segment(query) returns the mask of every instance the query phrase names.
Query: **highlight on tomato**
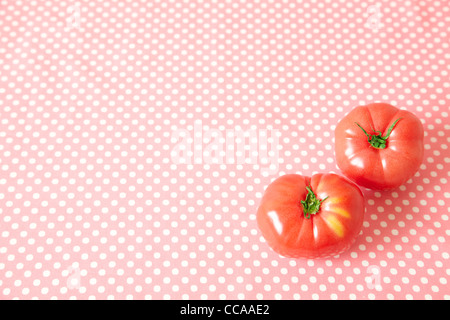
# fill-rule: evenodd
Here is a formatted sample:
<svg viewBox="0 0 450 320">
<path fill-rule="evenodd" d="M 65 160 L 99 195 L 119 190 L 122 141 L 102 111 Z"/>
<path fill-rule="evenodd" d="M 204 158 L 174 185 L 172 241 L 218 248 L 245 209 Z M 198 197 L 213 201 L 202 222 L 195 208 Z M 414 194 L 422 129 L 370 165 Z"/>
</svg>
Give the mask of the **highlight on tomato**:
<svg viewBox="0 0 450 320">
<path fill-rule="evenodd" d="M 325 258 L 338 255 L 349 249 L 360 233 L 364 219 L 365 205 L 363 195 L 358 186 L 344 177 L 336 174 L 330 173 L 324 174 L 320 173 L 309 177 L 296 174 L 288 174 L 275 179 L 266 189 L 257 212 L 257 223 L 265 240 L 274 251 L 283 256 L 295 258 Z"/>
<path fill-rule="evenodd" d="M 424 153 L 424 131 L 421 121 L 412 113 L 406 110 L 402 110 L 385 103 L 374 103 L 364 106 L 357 106 L 339 122 L 335 130 L 335 153 L 337 165 L 344 175 L 359 185 L 370 189 L 383 190 L 397 188 L 411 178 L 418 170 L 422 162 Z"/>
</svg>

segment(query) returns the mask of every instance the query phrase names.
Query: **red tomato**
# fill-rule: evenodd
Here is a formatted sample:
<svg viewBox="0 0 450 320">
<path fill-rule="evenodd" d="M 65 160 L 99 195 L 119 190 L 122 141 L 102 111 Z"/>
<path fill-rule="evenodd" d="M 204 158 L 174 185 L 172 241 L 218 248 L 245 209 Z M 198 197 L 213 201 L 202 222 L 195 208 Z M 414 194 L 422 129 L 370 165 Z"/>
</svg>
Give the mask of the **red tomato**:
<svg viewBox="0 0 450 320">
<path fill-rule="evenodd" d="M 284 256 L 298 258 L 323 258 L 337 255 L 347 250 L 352 244 L 361 231 L 365 210 L 363 194 L 355 184 L 340 175 L 330 174 L 315 174 L 311 178 L 295 174 L 290 174 L 279 177 L 268 186 L 264 194 L 257 212 L 257 222 L 263 236 L 274 251 Z"/>
<path fill-rule="evenodd" d="M 399 187 L 415 174 L 423 160 L 424 148 L 423 140 L 424 132 L 422 124 L 418 118 L 412 113 L 384 103 L 376 103 L 365 106 L 359 106 L 354 109 L 339 122 L 335 130 L 335 150 L 337 165 L 346 176 L 359 185 L 371 189 L 385 190 Z"/>
</svg>

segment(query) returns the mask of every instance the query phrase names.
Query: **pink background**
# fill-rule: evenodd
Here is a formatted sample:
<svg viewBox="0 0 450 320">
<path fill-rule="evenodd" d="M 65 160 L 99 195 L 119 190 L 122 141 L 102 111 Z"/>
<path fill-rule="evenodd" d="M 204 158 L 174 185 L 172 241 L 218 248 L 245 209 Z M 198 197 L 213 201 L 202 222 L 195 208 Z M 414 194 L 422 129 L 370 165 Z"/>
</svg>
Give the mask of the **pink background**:
<svg viewBox="0 0 450 320">
<path fill-rule="evenodd" d="M 286 1 L 276 0 L 28 1 L 2 1 L 0 7 L 0 298 L 4 299 L 316 299 L 446 299 L 450 298 L 449 233 L 449 165 L 450 7 L 448 1 Z M 256 225 L 256 211 L 265 188 L 274 178 L 287 173 L 310 175 L 316 172 L 339 172 L 334 160 L 334 129 L 338 120 L 355 106 L 381 100 L 411 111 L 421 118 L 425 129 L 425 158 L 417 174 L 397 190 L 382 193 L 364 189 L 367 207 L 362 233 L 352 248 L 341 256 L 322 260 L 297 260 L 280 257 L 267 246 Z M 235 134 L 241 130 L 278 134 L 276 172 L 264 171 L 263 152 L 241 164 L 226 158 L 222 163 L 208 163 L 205 153 L 190 164 L 177 163 L 171 154 L 177 145 L 176 132 L 183 132 L 195 140 L 190 146 L 205 149 L 211 141 L 207 136 L 211 131 L 224 137 L 227 131 Z M 233 159 L 236 149 L 225 153 Z M 194 135 L 195 128 L 201 128 L 199 137 Z"/>
</svg>

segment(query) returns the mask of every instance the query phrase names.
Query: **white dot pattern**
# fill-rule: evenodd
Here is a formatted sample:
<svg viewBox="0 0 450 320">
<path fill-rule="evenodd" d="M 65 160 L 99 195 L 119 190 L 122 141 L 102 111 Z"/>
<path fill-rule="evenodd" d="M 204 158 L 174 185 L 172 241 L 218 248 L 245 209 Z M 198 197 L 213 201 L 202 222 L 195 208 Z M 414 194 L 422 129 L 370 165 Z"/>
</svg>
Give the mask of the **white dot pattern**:
<svg viewBox="0 0 450 320">
<path fill-rule="evenodd" d="M 365 1 L 216 0 L 88 1 L 1 1 L 0 10 L 0 293 L 1 299 L 442 299 L 450 298 L 449 233 L 449 123 L 450 7 L 447 1 L 378 1 L 375 5 Z M 395 191 L 379 192 L 363 189 L 368 207 L 361 235 L 349 251 L 335 258 L 316 260 L 297 260 L 280 257 L 267 246 L 256 225 L 256 210 L 265 187 L 278 176 L 289 173 L 335 172 L 333 131 L 337 123 L 352 107 L 381 100 L 411 111 L 421 118 L 425 129 L 425 159 L 414 177 Z M 260 149 L 254 155 L 250 147 L 256 131 Z"/>
</svg>

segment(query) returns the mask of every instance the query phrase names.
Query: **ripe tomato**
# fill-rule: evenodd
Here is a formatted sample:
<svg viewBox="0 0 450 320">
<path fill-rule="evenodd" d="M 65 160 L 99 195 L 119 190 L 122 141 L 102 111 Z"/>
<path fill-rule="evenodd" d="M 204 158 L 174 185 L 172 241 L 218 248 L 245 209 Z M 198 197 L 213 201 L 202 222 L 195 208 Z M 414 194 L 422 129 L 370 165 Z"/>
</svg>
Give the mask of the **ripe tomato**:
<svg viewBox="0 0 450 320">
<path fill-rule="evenodd" d="M 298 258 L 323 258 L 338 255 L 349 248 L 361 231 L 365 210 L 363 194 L 355 184 L 343 177 L 335 174 L 315 174 L 311 178 L 295 174 L 290 174 L 279 177 L 268 186 L 263 196 L 257 212 L 257 222 L 263 236 L 274 251 L 284 256 Z"/>
<path fill-rule="evenodd" d="M 335 151 L 337 164 L 343 174 L 361 186 L 372 189 L 384 190 L 398 187 L 412 177 L 419 168 L 423 159 L 424 149 L 423 139 L 424 135 L 423 127 L 419 119 L 412 113 L 384 103 L 376 103 L 365 106 L 360 106 L 355 108 L 339 122 L 335 130 Z"/>
</svg>

